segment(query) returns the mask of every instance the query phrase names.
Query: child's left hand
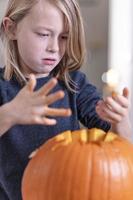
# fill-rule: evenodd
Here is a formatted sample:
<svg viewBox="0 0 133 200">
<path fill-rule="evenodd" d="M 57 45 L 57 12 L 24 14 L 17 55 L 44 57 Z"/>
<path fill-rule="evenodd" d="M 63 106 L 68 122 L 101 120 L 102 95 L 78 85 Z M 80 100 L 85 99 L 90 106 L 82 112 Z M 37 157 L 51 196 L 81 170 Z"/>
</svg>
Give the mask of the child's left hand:
<svg viewBox="0 0 133 200">
<path fill-rule="evenodd" d="M 129 91 L 126 87 L 125 89 L 124 87 L 122 95 L 118 94 L 117 94 L 110 96 L 106 97 L 106 99 L 104 100 L 100 100 L 97 105 L 96 108 L 96 110 L 99 116 L 104 120 L 111 123 L 112 127 L 111 127 L 113 131 L 114 131 L 120 135 L 126 138 L 132 137 L 131 136 L 130 124 L 129 115 L 129 109 L 130 105 L 129 98 Z"/>
</svg>

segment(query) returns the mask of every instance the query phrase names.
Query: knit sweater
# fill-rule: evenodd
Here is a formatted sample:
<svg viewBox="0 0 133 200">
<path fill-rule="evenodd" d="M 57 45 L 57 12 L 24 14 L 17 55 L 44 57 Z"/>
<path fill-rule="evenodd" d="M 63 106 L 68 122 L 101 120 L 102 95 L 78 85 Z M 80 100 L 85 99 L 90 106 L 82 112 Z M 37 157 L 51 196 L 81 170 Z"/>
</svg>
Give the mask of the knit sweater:
<svg viewBox="0 0 133 200">
<path fill-rule="evenodd" d="M 65 96 L 63 99 L 57 101 L 51 105 L 51 107 L 60 108 L 60 107 L 69 108 L 72 110 L 72 115 L 69 117 L 56 117 L 57 124 L 52 126 L 40 125 L 22 125 L 18 124 L 10 128 L 0 139 L 0 200 L 21 200 L 21 185 L 23 173 L 25 168 L 29 161 L 29 156 L 32 152 L 49 139 L 62 132 L 68 130 L 75 130 L 80 129 L 79 121 L 86 127 L 91 128 L 95 127 L 100 128 L 106 131 L 110 130 L 110 124 L 100 119 L 95 110 L 96 104 L 101 98 L 99 93 L 95 87 L 89 83 L 86 77 L 83 73 L 79 71 L 75 71 L 70 74 L 72 79 L 75 83 L 77 91 L 74 93 L 68 90 L 65 85 L 63 81 L 58 81 L 58 83 L 52 91 L 53 92 L 60 90 L 64 90 Z M 3 70 L 1 70 L 0 75 L 0 106 L 10 101 L 15 97 L 22 87 L 18 82 L 15 77 L 8 81 L 4 80 L 3 75 Z M 51 75 L 47 76 L 49 77 L 39 78 L 37 80 L 36 90 L 43 86 L 51 77 Z"/>
</svg>

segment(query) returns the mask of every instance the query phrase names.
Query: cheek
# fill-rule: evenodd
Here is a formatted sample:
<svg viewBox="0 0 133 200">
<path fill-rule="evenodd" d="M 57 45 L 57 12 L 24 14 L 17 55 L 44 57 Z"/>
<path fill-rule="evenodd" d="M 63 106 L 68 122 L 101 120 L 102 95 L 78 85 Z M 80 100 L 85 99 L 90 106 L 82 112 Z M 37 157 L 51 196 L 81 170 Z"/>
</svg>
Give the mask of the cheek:
<svg viewBox="0 0 133 200">
<path fill-rule="evenodd" d="M 26 60 L 24 59 L 30 56 L 33 56 L 34 52 L 34 50 L 32 46 L 31 47 L 29 42 L 26 43 L 24 42 L 18 42 L 18 49 L 20 57 L 24 60 Z"/>
<path fill-rule="evenodd" d="M 62 57 L 65 53 L 66 51 L 66 42 L 65 42 L 61 44 L 60 47 L 60 53 Z"/>
<path fill-rule="evenodd" d="M 33 58 L 38 56 L 41 55 L 42 51 L 42 47 L 40 43 L 35 40 L 35 39 L 31 37 L 26 37 L 28 38 L 18 39 L 17 43 L 18 41 L 18 47 L 19 53 L 21 57 L 31 57 Z"/>
</svg>

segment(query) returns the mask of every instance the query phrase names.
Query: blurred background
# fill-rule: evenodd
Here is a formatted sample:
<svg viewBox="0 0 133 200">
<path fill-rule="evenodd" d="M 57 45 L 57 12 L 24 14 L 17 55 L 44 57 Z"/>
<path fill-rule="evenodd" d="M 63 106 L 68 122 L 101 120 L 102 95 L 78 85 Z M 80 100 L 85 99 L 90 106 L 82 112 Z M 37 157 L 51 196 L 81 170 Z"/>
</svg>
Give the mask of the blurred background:
<svg viewBox="0 0 133 200">
<path fill-rule="evenodd" d="M 105 81 L 105 77 L 110 69 L 113 69 L 112 81 L 115 76 L 117 80 L 113 82 L 113 87 L 121 92 L 122 88 L 126 86 L 130 89 L 131 93 L 133 89 L 133 80 L 132 76 L 133 72 L 133 15 L 132 11 L 133 9 L 133 1 L 131 0 L 79 0 L 84 21 L 86 38 L 87 50 L 87 59 L 82 69 L 87 75 L 90 81 L 91 82 L 96 85 L 99 90 L 104 93 L 104 86 L 105 84 L 102 79 Z M 2 18 L 7 2 L 7 0 L 0 0 L 0 19 Z M 0 40 L 0 66 L 4 65 L 2 53 L 2 46 Z M 132 94 L 130 95 L 131 101 L 131 108 L 130 112 L 131 122 L 133 121 L 133 114 Z M 108 88 L 112 87 L 112 84 L 110 87 L 110 83 L 108 83 Z"/>
</svg>

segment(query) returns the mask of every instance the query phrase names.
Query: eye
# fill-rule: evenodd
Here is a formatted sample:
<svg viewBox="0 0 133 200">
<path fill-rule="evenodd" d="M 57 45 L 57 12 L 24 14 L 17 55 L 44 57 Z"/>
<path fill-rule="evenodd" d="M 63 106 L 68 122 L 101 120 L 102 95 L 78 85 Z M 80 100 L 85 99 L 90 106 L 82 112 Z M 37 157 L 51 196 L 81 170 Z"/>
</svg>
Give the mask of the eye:
<svg viewBox="0 0 133 200">
<path fill-rule="evenodd" d="M 66 40 L 68 39 L 68 35 L 63 35 L 62 34 L 61 39 Z"/>
<path fill-rule="evenodd" d="M 38 36 L 43 37 L 48 37 L 50 35 L 47 33 L 37 33 Z"/>
</svg>

